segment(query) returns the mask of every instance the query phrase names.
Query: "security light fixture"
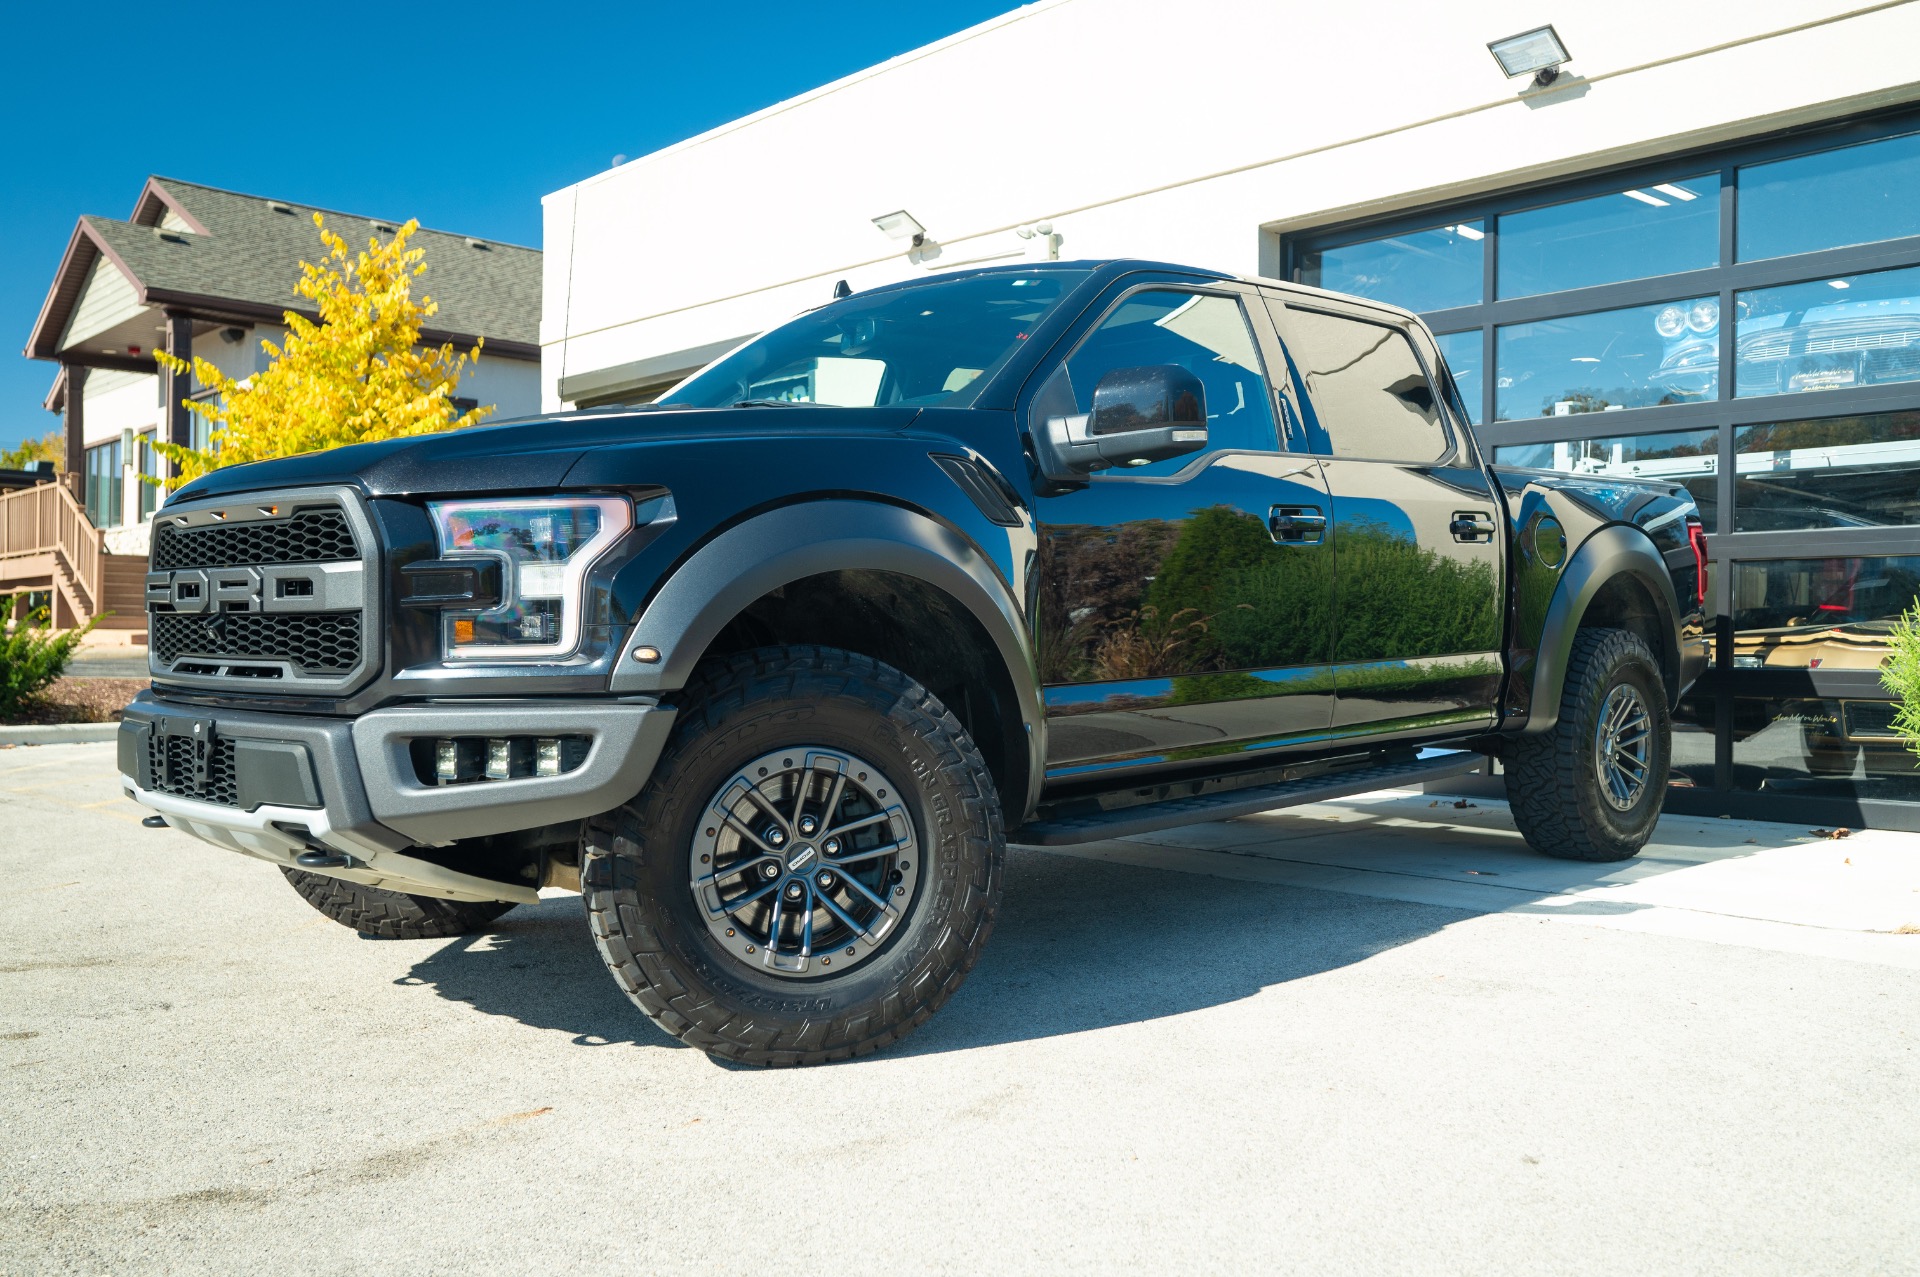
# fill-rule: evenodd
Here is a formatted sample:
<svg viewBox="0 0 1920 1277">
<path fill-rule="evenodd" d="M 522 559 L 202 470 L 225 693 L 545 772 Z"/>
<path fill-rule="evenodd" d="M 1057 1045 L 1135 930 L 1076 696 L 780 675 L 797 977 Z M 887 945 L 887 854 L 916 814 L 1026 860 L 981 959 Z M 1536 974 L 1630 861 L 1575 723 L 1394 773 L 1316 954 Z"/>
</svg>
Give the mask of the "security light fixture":
<svg viewBox="0 0 1920 1277">
<path fill-rule="evenodd" d="M 1552 26 L 1549 25 L 1491 42 L 1487 46 L 1506 76 L 1510 78 L 1532 74 L 1536 86 L 1544 87 L 1558 78 L 1560 67 L 1570 60 L 1570 55 Z"/>
<path fill-rule="evenodd" d="M 911 239 L 913 247 L 919 247 L 925 242 L 926 228 L 905 210 L 899 210 L 871 219 L 873 224 L 894 240 Z"/>
</svg>

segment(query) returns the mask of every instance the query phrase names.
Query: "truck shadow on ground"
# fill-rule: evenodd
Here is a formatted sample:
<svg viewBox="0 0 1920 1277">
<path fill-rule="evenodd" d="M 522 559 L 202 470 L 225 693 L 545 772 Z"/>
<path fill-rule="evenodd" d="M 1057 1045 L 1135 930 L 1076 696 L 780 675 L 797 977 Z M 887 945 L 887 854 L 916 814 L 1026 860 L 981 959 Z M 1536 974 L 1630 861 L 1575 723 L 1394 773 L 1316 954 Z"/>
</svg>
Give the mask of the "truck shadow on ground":
<svg viewBox="0 0 1920 1277">
<path fill-rule="evenodd" d="M 1055 1036 L 1159 1018 L 1234 1002 L 1274 985 L 1350 965 L 1426 936 L 1470 914 L 1466 911 L 1064 857 L 1018 848 L 1009 850 L 1006 892 L 1000 918 L 976 970 L 950 1003 L 892 1054 L 929 1054 Z M 438 949 L 398 981 L 536 1028 L 568 1033 L 579 1046 L 681 1047 L 628 1002 L 599 960 L 576 898 L 556 898 L 512 911 L 489 935 L 463 938 Z"/>
</svg>

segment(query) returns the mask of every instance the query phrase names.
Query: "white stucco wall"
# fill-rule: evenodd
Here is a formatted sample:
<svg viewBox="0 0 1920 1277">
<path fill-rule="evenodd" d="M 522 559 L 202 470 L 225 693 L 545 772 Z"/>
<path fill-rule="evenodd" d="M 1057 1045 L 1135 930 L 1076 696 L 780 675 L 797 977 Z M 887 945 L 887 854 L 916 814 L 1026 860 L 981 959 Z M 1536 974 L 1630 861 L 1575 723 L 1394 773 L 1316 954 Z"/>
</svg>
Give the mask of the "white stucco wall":
<svg viewBox="0 0 1920 1277">
<path fill-rule="evenodd" d="M 154 428 L 162 415 L 159 399 L 159 380 L 156 375 L 108 370 L 91 370 L 86 377 L 84 393 L 84 440 L 89 447 L 110 441 L 126 430 L 137 432 Z"/>
<path fill-rule="evenodd" d="M 476 362 L 469 363 L 456 391 L 458 397 L 476 399 L 482 405 L 494 404 L 495 410 L 488 419 L 495 421 L 537 413 L 540 409 L 540 365 L 538 361 L 488 354 L 484 350 Z"/>
<path fill-rule="evenodd" d="M 1309 6 L 1253 0 L 1046 0 L 546 197 L 542 388 L 547 408 L 560 407 L 559 380 L 756 331 L 827 299 L 837 278 L 858 289 L 929 271 L 1037 251 L 1014 227 L 1051 219 L 1065 258 L 1148 256 L 1251 274 L 1272 266 L 1279 232 L 1421 205 L 1919 98 L 1920 6 L 1820 0 L 1560 0 L 1548 10 L 1514 0 Z M 1535 95 L 1500 75 L 1485 42 L 1551 20 L 1574 57 L 1560 85 Z M 907 208 L 939 243 L 923 262 L 871 226 L 872 216 Z"/>
</svg>

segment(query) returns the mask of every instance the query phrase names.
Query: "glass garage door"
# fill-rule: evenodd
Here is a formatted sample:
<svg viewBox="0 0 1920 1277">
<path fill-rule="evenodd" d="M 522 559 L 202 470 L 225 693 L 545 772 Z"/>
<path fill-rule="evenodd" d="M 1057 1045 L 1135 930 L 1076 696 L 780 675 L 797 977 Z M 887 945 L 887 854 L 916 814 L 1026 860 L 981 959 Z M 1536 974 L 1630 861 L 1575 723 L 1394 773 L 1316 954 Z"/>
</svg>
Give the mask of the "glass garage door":
<svg viewBox="0 0 1920 1277">
<path fill-rule="evenodd" d="M 1380 223 L 1296 236 L 1283 247 L 1290 279 L 1416 309 L 1435 330 L 1486 448 L 1499 463 L 1598 475 L 1642 475 L 1686 484 L 1698 500 L 1710 532 L 1716 663 L 1677 721 L 1674 807 L 1785 819 L 1920 828 L 1920 766 L 1890 732 L 1891 705 L 1878 680 L 1887 629 L 1920 596 L 1920 115 L 1863 120 Z"/>
</svg>

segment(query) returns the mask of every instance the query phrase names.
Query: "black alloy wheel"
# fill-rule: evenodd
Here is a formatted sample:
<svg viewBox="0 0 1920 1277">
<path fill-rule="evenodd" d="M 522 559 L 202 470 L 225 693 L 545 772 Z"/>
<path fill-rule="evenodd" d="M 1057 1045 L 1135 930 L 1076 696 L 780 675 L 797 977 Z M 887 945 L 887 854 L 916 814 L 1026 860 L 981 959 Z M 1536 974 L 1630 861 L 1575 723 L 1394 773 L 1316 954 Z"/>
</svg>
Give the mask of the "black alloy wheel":
<svg viewBox="0 0 1920 1277">
<path fill-rule="evenodd" d="M 704 913 L 709 933 L 728 951 L 751 966 L 781 976 L 804 977 L 837 968 L 842 974 L 873 958 L 913 904 L 919 877 L 918 839 L 897 787 L 878 766 L 850 753 L 820 748 L 775 750 L 752 761 L 720 785 L 705 806 L 711 818 L 693 839 L 689 871 L 693 893 Z"/>
<path fill-rule="evenodd" d="M 997 790 L 972 739 L 937 698 L 897 669 L 836 648 L 769 648 L 714 661 L 686 689 L 674 734 L 646 788 L 626 805 L 589 823 L 583 842 L 583 895 L 591 928 L 607 967 L 633 1002 L 667 1032 L 718 1057 L 755 1065 L 812 1064 L 864 1054 L 896 1041 L 927 1020 L 963 982 L 990 933 L 1000 897 L 1005 845 Z"/>
</svg>

